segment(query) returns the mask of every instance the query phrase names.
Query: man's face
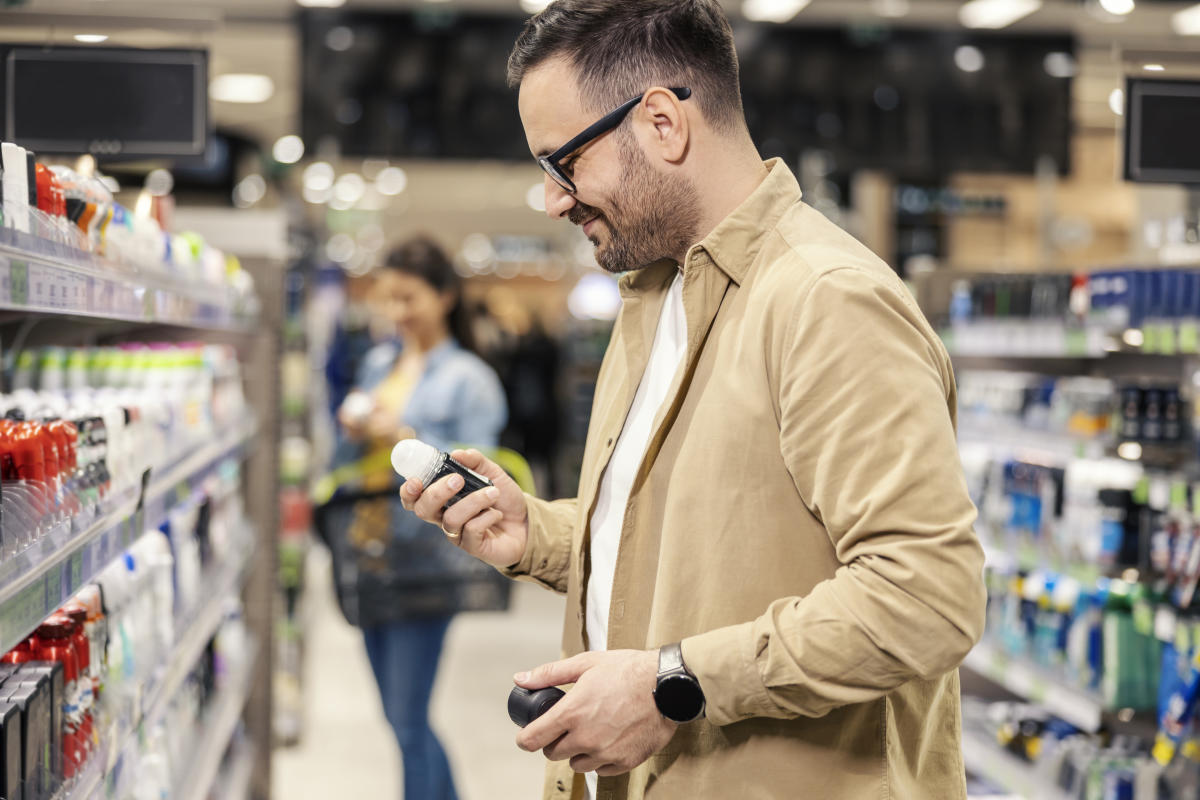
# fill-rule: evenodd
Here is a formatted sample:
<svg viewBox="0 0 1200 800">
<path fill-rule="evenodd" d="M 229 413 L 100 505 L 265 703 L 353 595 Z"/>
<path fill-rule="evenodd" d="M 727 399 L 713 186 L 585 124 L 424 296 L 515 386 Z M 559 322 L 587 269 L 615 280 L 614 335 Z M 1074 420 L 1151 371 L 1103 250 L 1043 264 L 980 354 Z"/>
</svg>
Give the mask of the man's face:
<svg viewBox="0 0 1200 800">
<path fill-rule="evenodd" d="M 657 169 L 637 141 L 628 118 L 623 125 L 583 146 L 559 162 L 578 188 L 572 196 L 546 175 L 545 184 L 547 214 L 555 218 L 565 217 L 580 227 L 595 247 L 597 262 L 606 270 L 614 273 L 641 269 L 663 258 L 679 258 L 696 239 L 698 204 L 694 187 L 682 177 Z M 561 60 L 552 60 L 527 73 L 521 84 L 519 108 L 530 149 L 537 156 L 549 154 L 596 121 L 600 114 L 583 110 L 572 67 Z"/>
</svg>

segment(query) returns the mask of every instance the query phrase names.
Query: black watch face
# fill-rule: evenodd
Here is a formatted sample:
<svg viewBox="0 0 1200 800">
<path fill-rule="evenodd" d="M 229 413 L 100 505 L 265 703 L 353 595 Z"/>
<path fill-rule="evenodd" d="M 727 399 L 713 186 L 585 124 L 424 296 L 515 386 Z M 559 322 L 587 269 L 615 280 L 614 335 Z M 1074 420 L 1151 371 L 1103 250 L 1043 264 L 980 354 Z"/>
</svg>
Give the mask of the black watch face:
<svg viewBox="0 0 1200 800">
<path fill-rule="evenodd" d="M 698 684 L 691 678 L 681 675 L 667 676 L 659 682 L 654 694 L 657 706 L 662 714 L 673 721 L 686 722 L 695 719 L 703 711 L 704 699 L 703 694 Z"/>
</svg>

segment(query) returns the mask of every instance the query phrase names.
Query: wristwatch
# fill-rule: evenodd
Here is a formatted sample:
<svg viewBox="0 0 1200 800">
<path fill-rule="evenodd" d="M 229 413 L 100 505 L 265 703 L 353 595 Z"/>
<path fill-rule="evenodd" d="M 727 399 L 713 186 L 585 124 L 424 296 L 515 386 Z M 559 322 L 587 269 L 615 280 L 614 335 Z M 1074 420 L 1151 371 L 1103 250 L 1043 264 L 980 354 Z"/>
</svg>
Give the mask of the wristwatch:
<svg viewBox="0 0 1200 800">
<path fill-rule="evenodd" d="M 681 646 L 679 642 L 665 645 L 660 649 L 656 688 L 653 693 L 656 705 L 661 714 L 668 719 L 680 724 L 690 722 L 703 716 L 705 708 L 705 698 L 697 678 L 688 669 L 684 663 L 681 650 Z"/>
</svg>

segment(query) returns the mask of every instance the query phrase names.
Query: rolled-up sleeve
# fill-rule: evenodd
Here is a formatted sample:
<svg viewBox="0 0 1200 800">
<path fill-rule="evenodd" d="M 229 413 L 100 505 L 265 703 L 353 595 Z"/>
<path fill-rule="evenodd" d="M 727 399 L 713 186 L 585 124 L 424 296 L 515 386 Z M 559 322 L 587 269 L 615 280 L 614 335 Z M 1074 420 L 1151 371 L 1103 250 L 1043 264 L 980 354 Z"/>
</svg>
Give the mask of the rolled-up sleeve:
<svg viewBox="0 0 1200 800">
<path fill-rule="evenodd" d="M 541 500 L 531 495 L 526 495 L 528 534 L 526 548 L 519 563 L 499 571 L 511 578 L 532 581 L 563 595 L 567 591 L 572 541 L 577 505 L 575 498 L 552 501 Z"/>
<path fill-rule="evenodd" d="M 982 634 L 986 596 L 982 575 L 983 553 L 973 530 L 975 514 L 961 471 L 950 408 L 954 401 L 953 377 L 943 351 L 905 290 L 859 268 L 841 268 L 824 273 L 799 300 L 780 348 L 778 399 L 781 451 L 797 490 L 810 512 L 823 523 L 842 567 L 805 597 L 778 598 L 755 620 L 688 638 L 683 643 L 685 660 L 698 677 L 708 699 L 708 719 L 719 726 L 751 717 L 822 716 L 837 707 L 870 701 L 916 678 L 931 679 L 956 668 Z"/>
</svg>

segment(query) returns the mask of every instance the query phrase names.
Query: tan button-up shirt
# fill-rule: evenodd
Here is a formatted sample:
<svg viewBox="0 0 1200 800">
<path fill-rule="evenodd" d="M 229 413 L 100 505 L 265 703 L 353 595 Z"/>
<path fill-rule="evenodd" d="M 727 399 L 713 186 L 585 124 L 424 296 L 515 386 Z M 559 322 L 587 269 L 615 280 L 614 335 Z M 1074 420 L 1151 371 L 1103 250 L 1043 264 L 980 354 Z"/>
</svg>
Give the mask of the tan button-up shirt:
<svg viewBox="0 0 1200 800">
<path fill-rule="evenodd" d="M 652 649 L 677 640 L 707 699 L 706 718 L 681 727 L 667 747 L 627 776 L 600 779 L 598 800 L 724 800 L 735 798 L 838 800 L 965 799 L 957 666 L 982 633 L 985 602 L 982 552 L 972 528 L 975 515 L 960 468 L 955 441 L 955 388 L 949 357 L 902 282 L 879 258 L 802 201 L 796 179 L 783 163 L 771 160 L 764 184 L 686 255 L 683 292 L 688 326 L 687 355 L 656 421 L 625 512 L 609 616 L 608 649 Z M 589 521 L 599 485 L 641 377 L 674 265 L 665 262 L 621 278 L 623 306 L 599 375 L 577 498 L 552 502 L 528 498 L 530 540 L 522 560 L 511 572 L 568 595 L 563 654 L 583 652 Z M 562 762 L 549 765 L 546 798 L 580 797 L 583 782 Z"/>
</svg>

